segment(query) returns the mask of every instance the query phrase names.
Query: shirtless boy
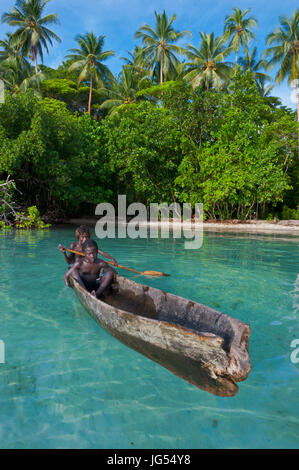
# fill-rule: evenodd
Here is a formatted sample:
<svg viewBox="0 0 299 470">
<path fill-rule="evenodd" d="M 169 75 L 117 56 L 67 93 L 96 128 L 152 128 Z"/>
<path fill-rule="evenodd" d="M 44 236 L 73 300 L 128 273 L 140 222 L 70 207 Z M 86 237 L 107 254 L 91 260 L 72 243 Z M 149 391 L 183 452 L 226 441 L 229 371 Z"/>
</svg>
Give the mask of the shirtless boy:
<svg viewBox="0 0 299 470">
<path fill-rule="evenodd" d="M 65 285 L 70 286 L 69 281 L 69 277 L 70 275 L 79 282 L 80 285 L 94 296 L 99 298 L 105 289 L 105 288 L 109 286 L 113 279 L 115 272 L 105 261 L 97 258 L 98 252 L 98 247 L 96 242 L 89 239 L 83 244 L 82 249 L 84 256 L 77 260 L 76 260 L 72 267 L 70 267 L 64 276 Z M 104 276 L 100 277 L 102 269 L 106 270 Z"/>
<path fill-rule="evenodd" d="M 70 249 L 76 251 L 82 252 L 82 247 L 85 242 L 90 238 L 90 232 L 88 226 L 82 225 L 76 229 L 76 236 L 78 241 L 74 242 L 70 245 Z M 58 248 L 64 255 L 66 262 L 70 265 L 77 261 L 82 256 L 71 253 L 67 255 L 65 247 L 60 244 Z M 112 260 L 113 266 L 117 266 L 118 264 L 116 260 L 108 254 L 101 250 L 97 250 L 101 255 Z"/>
</svg>

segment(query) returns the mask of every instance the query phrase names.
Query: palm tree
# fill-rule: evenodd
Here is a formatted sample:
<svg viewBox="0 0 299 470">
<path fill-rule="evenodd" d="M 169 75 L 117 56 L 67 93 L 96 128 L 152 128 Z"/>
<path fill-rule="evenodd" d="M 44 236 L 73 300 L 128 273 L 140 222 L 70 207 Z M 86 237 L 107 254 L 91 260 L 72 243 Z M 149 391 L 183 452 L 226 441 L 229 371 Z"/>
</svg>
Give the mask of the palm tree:
<svg viewBox="0 0 299 470">
<path fill-rule="evenodd" d="M 45 78 L 44 74 L 39 72 L 38 74 L 34 73 L 34 68 L 30 64 L 25 58 L 15 57 L 9 57 L 4 61 L 0 63 L 0 77 L 3 81 L 7 87 L 13 94 L 17 93 L 22 90 L 25 91 L 29 88 L 34 88 L 39 85 L 39 82 Z M 36 92 L 39 97 L 40 94 Z"/>
<path fill-rule="evenodd" d="M 245 72 L 249 70 L 252 72 L 255 79 L 261 81 L 265 81 L 269 80 L 270 81 L 272 80 L 270 76 L 264 73 L 258 71 L 259 69 L 268 67 L 267 66 L 267 62 L 263 59 L 261 59 L 257 61 L 256 54 L 257 56 L 257 47 L 254 47 L 251 53 L 247 52 L 245 56 L 240 58 L 239 58 L 238 62 Z"/>
<path fill-rule="evenodd" d="M 135 46 L 134 51 L 132 52 L 128 52 L 129 56 L 128 58 L 126 57 L 121 57 L 121 59 L 125 61 L 126 65 L 125 66 L 130 68 L 134 70 L 137 75 L 140 79 L 144 77 L 149 74 L 150 68 L 150 63 L 149 59 L 144 57 L 144 48 L 141 46 Z"/>
<path fill-rule="evenodd" d="M 127 65 L 122 67 L 122 70 L 117 81 L 113 76 L 109 87 L 102 87 L 97 90 L 100 93 L 106 98 L 100 107 L 100 109 L 108 110 L 108 115 L 113 115 L 113 114 L 119 106 L 126 104 L 130 104 L 136 101 L 136 93 L 142 89 L 147 80 L 146 76 L 139 79 L 133 68 Z"/>
<path fill-rule="evenodd" d="M 270 97 L 270 93 L 273 91 L 274 87 L 274 85 L 270 84 L 266 85 L 266 81 L 268 80 L 261 78 L 257 78 L 256 82 L 258 91 L 261 96 L 265 98 L 269 98 Z"/>
<path fill-rule="evenodd" d="M 266 43 L 269 46 L 276 42 L 276 45 L 268 48 L 264 52 L 264 57 L 270 57 L 268 64 L 269 68 L 270 68 L 277 64 L 280 64 L 275 80 L 280 83 L 287 77 L 289 85 L 294 84 L 296 96 L 297 110 L 297 119 L 299 123 L 299 101 L 298 90 L 299 68 L 299 12 L 298 8 L 290 19 L 285 16 L 280 16 L 280 26 L 267 36 Z"/>
<path fill-rule="evenodd" d="M 16 0 L 16 4 L 11 10 L 11 11 L 2 15 L 2 21 L 12 26 L 16 26 L 17 30 L 13 33 L 13 37 L 20 42 L 23 55 L 28 56 L 30 55 L 35 67 L 35 72 L 37 75 L 38 71 L 37 59 L 39 55 L 43 63 L 43 47 L 49 54 L 48 44 L 52 45 L 52 39 L 61 42 L 60 38 L 52 31 L 46 27 L 46 25 L 53 24 L 59 24 L 56 14 L 50 14 L 43 17 L 44 10 L 46 5 L 50 0 Z"/>
<path fill-rule="evenodd" d="M 199 50 L 189 43 L 187 46 L 186 55 L 189 60 L 186 64 L 187 72 L 184 77 L 186 81 L 190 82 L 194 89 L 203 86 L 208 89 L 212 86 L 218 90 L 223 87 L 224 82 L 229 81 L 233 71 L 231 63 L 223 60 L 231 53 L 231 48 L 227 48 L 225 45 L 225 39 L 220 36 L 214 38 L 214 33 L 208 34 L 204 33 L 200 33 L 201 38 L 201 42 Z"/>
<path fill-rule="evenodd" d="M 255 36 L 252 30 L 253 27 L 257 27 L 257 20 L 253 17 L 244 18 L 250 12 L 250 7 L 242 12 L 242 10 L 238 8 L 234 8 L 234 13 L 226 16 L 225 21 L 224 34 L 226 39 L 230 41 L 229 45 L 236 53 L 235 63 L 237 66 L 238 60 L 238 54 L 241 47 L 243 47 L 244 52 L 247 53 L 248 51 L 248 43 L 250 43 L 251 39 L 255 39 Z"/>
<path fill-rule="evenodd" d="M 11 58 L 20 57 L 21 53 L 21 42 L 11 34 L 7 33 L 5 38 L 6 39 L 0 40 L 0 61 L 2 61 Z"/>
<path fill-rule="evenodd" d="M 135 38 L 141 38 L 144 45 L 143 56 L 151 59 L 151 64 L 152 70 L 158 67 L 161 84 L 170 71 L 175 71 L 175 67 L 179 62 L 179 61 L 175 54 L 183 55 L 184 49 L 174 44 L 176 42 L 187 34 L 191 35 L 190 31 L 185 31 L 179 32 L 174 30 L 172 24 L 176 18 L 175 14 L 168 20 L 165 9 L 161 15 L 155 12 L 156 21 L 155 30 L 147 24 L 143 25 L 135 34 Z"/>
<path fill-rule="evenodd" d="M 103 81 L 112 75 L 109 69 L 102 62 L 115 54 L 114 51 L 103 51 L 103 48 L 105 36 L 96 36 L 91 32 L 84 35 L 78 35 L 75 39 L 80 48 L 70 49 L 71 54 L 67 55 L 66 58 L 68 58 L 73 62 L 69 68 L 69 71 L 80 69 L 80 74 L 78 80 L 78 86 L 83 81 L 89 80 L 90 91 L 89 93 L 88 112 L 89 116 L 91 112 L 91 105 L 93 82 L 94 81 L 103 85 Z"/>
</svg>

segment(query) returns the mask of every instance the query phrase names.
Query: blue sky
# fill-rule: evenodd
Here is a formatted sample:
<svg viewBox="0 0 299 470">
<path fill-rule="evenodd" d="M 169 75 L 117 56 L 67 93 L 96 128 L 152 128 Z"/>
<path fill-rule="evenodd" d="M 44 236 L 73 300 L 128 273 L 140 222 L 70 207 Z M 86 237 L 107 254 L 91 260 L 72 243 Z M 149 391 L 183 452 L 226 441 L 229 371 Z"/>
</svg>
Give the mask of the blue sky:
<svg viewBox="0 0 299 470">
<path fill-rule="evenodd" d="M 107 60 L 106 65 L 115 73 L 119 72 L 123 63 L 120 57 L 127 56 L 127 52 L 133 50 L 135 44 L 141 44 L 134 39 L 134 33 L 144 22 L 154 26 L 154 11 L 160 13 L 165 9 L 169 17 L 174 13 L 178 16 L 173 26 L 178 30 L 188 30 L 192 31 L 192 37 L 182 41 L 183 46 L 187 41 L 198 47 L 199 41 L 199 31 L 206 32 L 213 32 L 217 35 L 222 34 L 225 16 L 236 6 L 242 9 L 251 8 L 251 13 L 258 21 L 258 28 L 255 32 L 257 39 L 258 50 L 262 51 L 265 47 L 265 38 L 279 23 L 279 16 L 283 14 L 290 17 L 298 6 L 298 0 L 288 0 L 284 2 L 278 0 L 153 0 L 144 3 L 144 0 L 51 0 L 46 8 L 46 13 L 57 13 L 61 24 L 51 28 L 62 38 L 62 43 L 54 45 L 50 50 L 50 55 L 45 57 L 45 64 L 55 68 L 61 63 L 70 48 L 75 47 L 74 38 L 76 34 L 82 34 L 91 30 L 98 35 L 106 35 L 104 50 L 115 50 L 116 56 Z M 295 95 L 286 82 L 274 88 L 273 94 L 280 97 L 285 105 L 295 108 Z M 14 5 L 14 0 L 0 0 L 0 16 Z M 0 37 L 11 29 L 3 23 L 0 27 Z"/>
</svg>

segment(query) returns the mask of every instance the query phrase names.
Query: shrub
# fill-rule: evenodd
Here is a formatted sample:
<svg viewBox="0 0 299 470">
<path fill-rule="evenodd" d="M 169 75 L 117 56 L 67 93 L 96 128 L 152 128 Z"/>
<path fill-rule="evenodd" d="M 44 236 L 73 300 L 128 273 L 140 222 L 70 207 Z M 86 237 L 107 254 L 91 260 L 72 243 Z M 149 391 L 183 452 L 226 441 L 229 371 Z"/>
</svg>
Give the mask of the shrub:
<svg viewBox="0 0 299 470">
<path fill-rule="evenodd" d="M 24 212 L 17 212 L 18 217 L 20 218 L 16 218 L 16 227 L 22 229 L 33 229 L 31 228 L 44 229 L 48 228 L 52 225 L 46 224 L 41 220 L 39 212 L 36 206 L 32 206 L 28 208 L 28 212 L 27 216 Z"/>
<path fill-rule="evenodd" d="M 291 209 L 285 205 L 283 206 L 282 215 L 282 219 L 285 220 L 299 220 L 299 206 L 295 209 Z"/>
</svg>

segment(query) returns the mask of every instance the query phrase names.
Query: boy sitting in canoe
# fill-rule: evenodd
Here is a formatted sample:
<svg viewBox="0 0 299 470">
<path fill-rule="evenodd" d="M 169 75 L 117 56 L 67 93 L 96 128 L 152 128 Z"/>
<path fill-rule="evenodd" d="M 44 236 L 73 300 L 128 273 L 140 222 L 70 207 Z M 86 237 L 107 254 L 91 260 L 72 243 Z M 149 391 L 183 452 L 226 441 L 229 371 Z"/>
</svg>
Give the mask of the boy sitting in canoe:
<svg viewBox="0 0 299 470">
<path fill-rule="evenodd" d="M 90 238 L 90 232 L 88 226 L 82 225 L 76 229 L 76 233 L 77 241 L 72 243 L 70 246 L 71 250 L 82 252 L 82 247 L 85 242 Z M 71 265 L 80 258 L 80 256 L 72 253 L 68 255 L 66 253 L 66 248 L 59 243 L 58 249 L 64 254 L 64 257 L 69 266 Z M 118 265 L 117 261 L 112 257 L 110 255 L 99 249 L 98 252 L 103 256 L 110 259 L 115 267 Z"/>
<path fill-rule="evenodd" d="M 82 250 L 84 254 L 84 257 L 80 257 L 80 259 L 76 260 L 72 267 L 70 267 L 64 276 L 65 285 L 70 286 L 69 281 L 69 277 L 70 275 L 77 280 L 80 285 L 94 296 L 99 298 L 105 289 L 109 286 L 113 279 L 115 272 L 105 261 L 97 258 L 98 252 L 98 244 L 93 240 L 89 239 L 82 245 Z M 104 274 L 101 274 L 102 269 L 106 270 Z"/>
</svg>

